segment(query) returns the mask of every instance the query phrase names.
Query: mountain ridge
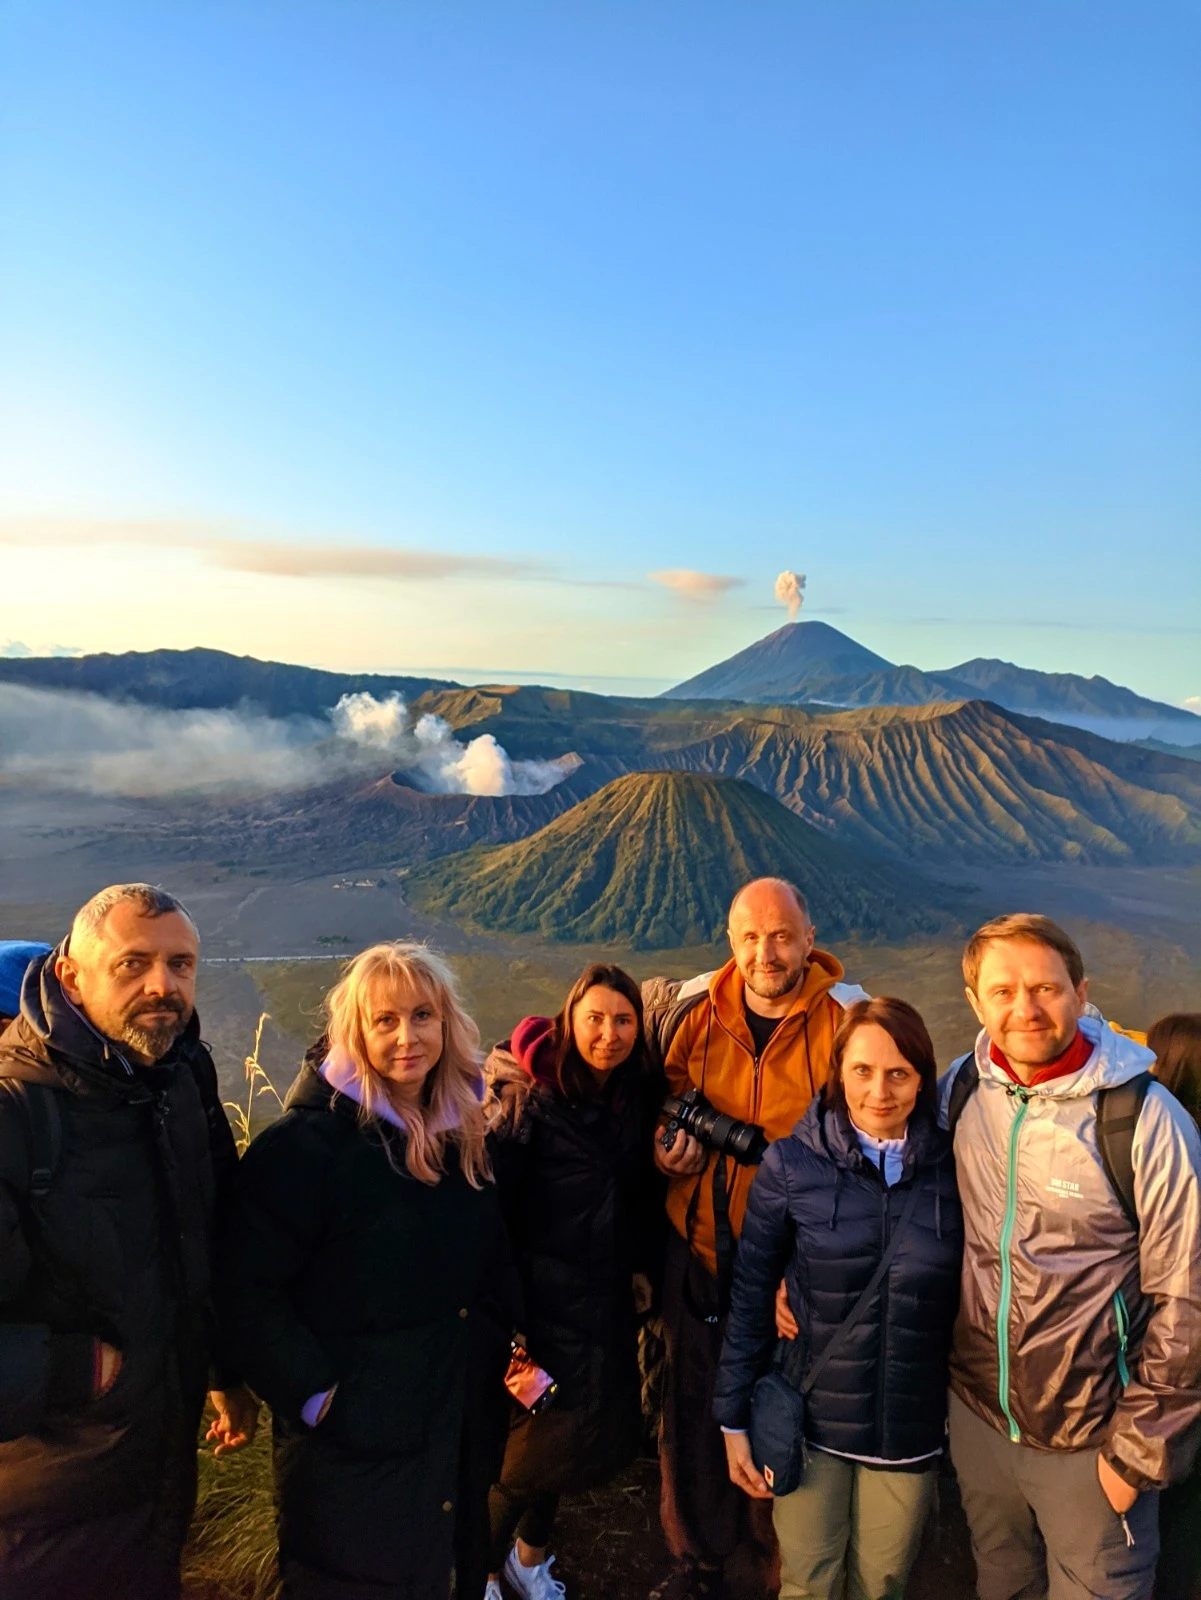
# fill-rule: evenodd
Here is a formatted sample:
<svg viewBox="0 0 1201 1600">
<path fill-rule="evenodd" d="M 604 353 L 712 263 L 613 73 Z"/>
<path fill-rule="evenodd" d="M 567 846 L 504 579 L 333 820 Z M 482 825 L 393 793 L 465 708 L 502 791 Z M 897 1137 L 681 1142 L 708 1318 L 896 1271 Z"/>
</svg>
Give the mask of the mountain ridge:
<svg viewBox="0 0 1201 1600">
<path fill-rule="evenodd" d="M 788 624 L 668 690 L 662 697 L 734 699 L 756 704 L 817 702 L 854 708 L 875 704 L 924 704 L 946 699 L 983 698 L 1013 710 L 1102 732 L 1108 724 L 1117 738 L 1168 737 L 1162 730 L 1170 726 L 1177 741 L 1201 743 L 1201 718 L 1181 707 L 1151 700 L 1102 677 L 1036 671 L 992 658 L 977 658 L 949 668 L 929 671 L 887 662 L 824 622 L 806 621 Z"/>
<path fill-rule="evenodd" d="M 250 709 L 273 717 L 318 716 L 332 709 L 344 694 L 366 691 L 379 695 L 397 692 L 408 700 L 428 691 L 459 688 L 455 681 L 393 674 L 343 673 L 198 647 L 183 650 L 163 649 L 143 652 L 99 653 L 76 657 L 0 657 L 0 683 L 9 682 L 29 687 L 93 694 L 169 710 L 196 709 Z"/>
<path fill-rule="evenodd" d="M 1201 853 L 1201 763 L 1000 707 L 975 695 L 914 706 L 883 704 L 844 710 L 818 704 L 756 706 L 733 700 L 638 699 L 538 686 L 432 684 L 407 700 L 413 720 L 428 712 L 444 719 L 462 740 L 491 733 L 514 761 L 579 757 L 581 765 L 566 782 L 537 797 L 415 796 L 391 779 L 346 779 L 323 788 L 272 793 L 252 802 L 176 803 L 153 811 L 154 837 L 192 859 L 205 850 L 280 863 L 328 859 L 331 868 L 374 863 L 411 866 L 477 841 L 520 840 L 617 776 L 640 770 L 674 770 L 747 780 L 833 840 L 917 863 L 972 867 L 1040 861 L 1154 865 L 1191 863 Z M 305 669 L 286 669 L 306 674 L 301 687 L 337 701 L 347 680 Z M 152 692 L 177 696 L 190 653 L 176 652 L 167 661 L 173 674 Z M 295 711 L 298 701 L 281 690 L 282 705 Z M 127 672 L 145 658 L 124 657 Z"/>
</svg>

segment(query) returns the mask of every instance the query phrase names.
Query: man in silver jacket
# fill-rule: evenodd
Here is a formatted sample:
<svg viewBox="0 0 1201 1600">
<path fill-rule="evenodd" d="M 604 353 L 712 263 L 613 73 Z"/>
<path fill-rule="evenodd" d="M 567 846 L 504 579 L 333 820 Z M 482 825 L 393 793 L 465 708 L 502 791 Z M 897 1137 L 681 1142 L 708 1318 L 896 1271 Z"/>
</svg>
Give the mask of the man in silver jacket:
<svg viewBox="0 0 1201 1600">
<path fill-rule="evenodd" d="M 981 1600 L 1142 1600 L 1151 1594 L 1158 1550 L 1157 1491 L 1188 1473 L 1201 1435 L 1201 1148 L 1195 1125 L 1166 1090 L 1150 1083 L 1135 1125 L 1132 1149 L 1136 1227 L 1105 1168 L 1098 1132 L 1098 1094 L 1150 1070 L 1152 1052 L 1106 1025 L 1088 1002 L 1081 954 L 1067 934 L 1047 918 L 1022 914 L 988 922 L 969 940 L 963 960 L 968 999 L 982 1027 L 973 1053 L 978 1084 L 959 1110 L 953 1139 L 966 1228 L 962 1291 L 951 1361 L 950 1443 L 973 1541 Z M 941 1086 L 945 1122 L 954 1080 L 971 1056 L 948 1071 Z"/>
</svg>

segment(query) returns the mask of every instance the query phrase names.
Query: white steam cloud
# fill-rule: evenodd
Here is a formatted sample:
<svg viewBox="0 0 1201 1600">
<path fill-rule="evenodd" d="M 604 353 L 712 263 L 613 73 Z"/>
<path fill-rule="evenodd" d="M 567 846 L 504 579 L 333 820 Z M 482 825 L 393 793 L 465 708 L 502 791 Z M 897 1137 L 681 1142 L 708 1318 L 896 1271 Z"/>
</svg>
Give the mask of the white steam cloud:
<svg viewBox="0 0 1201 1600">
<path fill-rule="evenodd" d="M 553 787 L 581 765 L 577 756 L 553 761 L 513 761 L 491 733 L 480 735 L 465 744 L 456 739 L 449 724 L 442 718 L 426 712 L 410 730 L 407 707 L 398 693 L 379 700 L 367 692 L 343 696 L 331 715 L 338 736 L 367 748 L 388 753 L 394 765 L 402 767 L 420 787 L 439 793 L 463 793 L 488 796 L 541 794 Z"/>
<path fill-rule="evenodd" d="M 795 622 L 803 603 L 806 580 L 805 575 L 785 569 L 777 577 L 774 587 L 774 593 L 777 600 L 788 608 L 789 620 Z"/>
<path fill-rule="evenodd" d="M 460 743 L 442 718 L 426 715 L 412 728 L 404 701 L 395 694 L 379 700 L 366 693 L 344 696 L 327 719 L 304 717 L 281 719 L 229 709 L 162 710 L 85 694 L 0 683 L 0 781 L 128 797 L 299 789 L 355 774 L 379 773 L 382 766 L 407 772 L 415 786 L 429 792 L 489 795 L 545 793 L 579 767 L 577 756 L 551 761 L 513 761 L 491 734 Z"/>
</svg>

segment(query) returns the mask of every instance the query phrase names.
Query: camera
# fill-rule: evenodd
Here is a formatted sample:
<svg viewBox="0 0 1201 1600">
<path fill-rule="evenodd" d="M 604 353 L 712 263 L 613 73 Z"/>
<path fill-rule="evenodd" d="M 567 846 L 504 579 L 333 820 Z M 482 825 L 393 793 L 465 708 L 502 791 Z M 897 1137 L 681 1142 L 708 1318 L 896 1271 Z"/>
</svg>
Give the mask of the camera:
<svg viewBox="0 0 1201 1600">
<path fill-rule="evenodd" d="M 761 1163 L 769 1142 L 763 1128 L 719 1112 L 707 1101 L 696 1087 L 690 1087 L 682 1096 L 667 1096 L 660 1111 L 665 1123 L 660 1139 L 663 1150 L 670 1150 L 680 1129 L 695 1138 L 705 1147 L 733 1157 L 739 1164 L 754 1165 Z"/>
</svg>

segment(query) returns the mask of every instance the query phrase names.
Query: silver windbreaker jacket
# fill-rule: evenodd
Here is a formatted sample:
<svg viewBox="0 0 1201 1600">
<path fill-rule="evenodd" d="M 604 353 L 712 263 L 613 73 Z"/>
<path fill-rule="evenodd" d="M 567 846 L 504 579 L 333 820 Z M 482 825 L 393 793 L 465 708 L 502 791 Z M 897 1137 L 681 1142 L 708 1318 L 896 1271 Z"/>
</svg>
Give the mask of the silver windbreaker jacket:
<svg viewBox="0 0 1201 1600">
<path fill-rule="evenodd" d="M 1201 1430 L 1201 1142 L 1189 1116 L 1159 1084 L 1150 1085 L 1134 1135 L 1135 1200 L 1141 1228 L 1133 1230 L 1104 1170 L 1097 1137 L 1096 1093 L 1151 1068 L 1152 1052 L 1087 1015 L 1079 1024 L 1095 1048 L 1081 1072 L 1028 1089 L 1018 1087 L 990 1060 L 988 1036 L 982 1031 L 975 1046 L 980 1084 L 962 1110 L 953 1141 L 966 1230 L 962 1289 L 951 1359 L 951 1388 L 979 1415 L 1016 1442 L 1048 1449 L 1100 1448 L 1127 1481 L 1139 1488 L 1162 1486 L 1188 1473 Z M 953 1069 L 940 1084 L 944 1122 Z"/>
</svg>

